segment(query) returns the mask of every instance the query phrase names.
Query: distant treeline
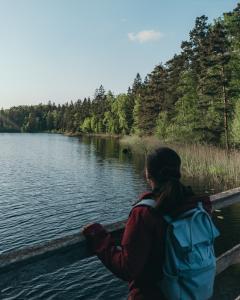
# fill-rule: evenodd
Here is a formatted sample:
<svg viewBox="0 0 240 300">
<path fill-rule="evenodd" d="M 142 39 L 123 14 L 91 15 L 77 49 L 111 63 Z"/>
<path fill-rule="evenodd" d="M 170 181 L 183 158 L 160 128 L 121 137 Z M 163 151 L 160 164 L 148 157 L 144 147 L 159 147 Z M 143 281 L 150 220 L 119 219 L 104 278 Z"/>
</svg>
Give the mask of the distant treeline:
<svg viewBox="0 0 240 300">
<path fill-rule="evenodd" d="M 41 104 L 34 106 L 20 106 L 0 111 L 0 131 L 12 131 L 35 132 L 49 131 L 95 133 L 126 134 L 151 135 L 155 134 L 164 140 L 173 141 L 202 142 L 223 145 L 227 148 L 232 145 L 240 145 L 240 2 L 232 12 L 224 13 L 222 17 L 209 24 L 206 15 L 196 18 L 195 27 L 189 32 L 189 41 L 183 41 L 181 45 L 181 53 L 177 54 L 164 65 L 159 63 L 154 69 L 143 81 L 138 73 L 136 78 L 126 94 L 115 95 L 110 91 L 106 93 L 102 86 L 97 89 L 93 98 L 87 98 L 57 106 L 50 102 L 46 105 Z"/>
</svg>

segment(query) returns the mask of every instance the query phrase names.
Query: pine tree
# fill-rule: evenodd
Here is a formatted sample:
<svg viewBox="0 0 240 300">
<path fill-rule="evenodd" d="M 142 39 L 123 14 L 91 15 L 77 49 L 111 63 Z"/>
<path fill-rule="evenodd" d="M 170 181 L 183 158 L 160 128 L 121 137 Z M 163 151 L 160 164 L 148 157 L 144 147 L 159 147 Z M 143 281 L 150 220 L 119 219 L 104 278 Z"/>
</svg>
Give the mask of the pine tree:
<svg viewBox="0 0 240 300">
<path fill-rule="evenodd" d="M 141 94 L 142 102 L 141 101 L 140 118 L 141 122 L 139 122 L 139 128 L 140 132 L 149 135 L 154 134 L 156 126 L 156 121 L 160 111 L 167 111 L 168 107 L 166 100 L 166 85 L 167 73 L 164 67 L 160 64 L 154 68 L 153 72 L 149 74 L 144 83 Z"/>
<path fill-rule="evenodd" d="M 231 101 L 231 93 L 232 93 L 230 85 L 232 73 L 229 63 L 231 59 L 230 47 L 230 43 L 228 39 L 227 32 L 223 22 L 219 20 L 211 27 L 210 32 L 210 36 L 209 38 L 211 43 L 210 46 L 211 50 L 209 72 L 209 82 L 208 86 L 214 98 L 214 104 L 215 110 L 219 112 L 224 134 L 225 144 L 226 149 L 229 150 L 230 145 L 229 136 L 229 121 L 232 117 L 233 104 Z"/>
</svg>

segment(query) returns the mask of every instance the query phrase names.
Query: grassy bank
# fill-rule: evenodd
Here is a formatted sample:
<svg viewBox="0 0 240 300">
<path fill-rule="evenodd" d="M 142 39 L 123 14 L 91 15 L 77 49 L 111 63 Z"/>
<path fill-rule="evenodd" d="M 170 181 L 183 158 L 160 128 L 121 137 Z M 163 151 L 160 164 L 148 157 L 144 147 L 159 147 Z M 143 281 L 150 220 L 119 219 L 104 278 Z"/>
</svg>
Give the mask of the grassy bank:
<svg viewBox="0 0 240 300">
<path fill-rule="evenodd" d="M 128 136 L 122 138 L 120 141 L 122 146 L 129 149 L 133 152 L 140 153 L 145 155 L 156 148 L 164 145 L 172 148 L 178 152 L 182 159 L 182 175 L 187 178 L 197 179 L 200 181 L 204 181 L 208 180 L 213 185 L 221 186 L 221 190 L 239 186 L 240 180 L 240 151 L 236 150 L 233 150 L 229 153 L 222 149 L 213 146 L 194 144 L 167 144 L 154 137 L 144 137 Z"/>
</svg>

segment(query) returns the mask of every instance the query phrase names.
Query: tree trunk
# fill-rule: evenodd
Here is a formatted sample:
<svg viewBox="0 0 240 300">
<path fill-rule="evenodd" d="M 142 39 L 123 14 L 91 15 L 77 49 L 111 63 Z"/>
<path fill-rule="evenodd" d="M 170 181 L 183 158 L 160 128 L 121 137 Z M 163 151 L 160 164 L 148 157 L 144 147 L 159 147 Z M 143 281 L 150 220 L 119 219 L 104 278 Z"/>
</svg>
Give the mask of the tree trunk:
<svg viewBox="0 0 240 300">
<path fill-rule="evenodd" d="M 228 113 L 227 109 L 228 105 L 228 101 L 227 96 L 225 82 L 225 73 L 224 66 L 222 66 L 222 71 L 223 89 L 223 94 L 224 112 L 224 126 L 225 138 L 225 142 L 226 150 L 229 151 L 229 140 L 228 123 Z"/>
</svg>

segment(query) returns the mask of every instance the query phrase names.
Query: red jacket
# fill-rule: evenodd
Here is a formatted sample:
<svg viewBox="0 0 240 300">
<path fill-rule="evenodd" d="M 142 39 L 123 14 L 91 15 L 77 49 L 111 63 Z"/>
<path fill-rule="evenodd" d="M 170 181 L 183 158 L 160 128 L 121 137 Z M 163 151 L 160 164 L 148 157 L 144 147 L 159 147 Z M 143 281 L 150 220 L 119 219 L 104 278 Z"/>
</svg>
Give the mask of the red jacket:
<svg viewBox="0 0 240 300">
<path fill-rule="evenodd" d="M 129 216 L 121 242 L 121 247 L 118 247 L 111 236 L 100 224 L 96 223 L 91 225 L 84 230 L 84 234 L 88 240 L 93 251 L 107 268 L 118 277 L 129 282 L 129 300 L 165 300 L 156 283 L 161 279 L 162 273 L 162 267 L 164 259 L 164 243 L 167 224 L 161 215 L 155 213 L 150 207 L 142 205 L 133 208 Z M 204 207 L 210 214 L 211 210 L 211 203 L 209 197 L 190 197 L 184 206 L 173 212 L 177 214 L 195 207 L 198 201 L 202 201 Z M 139 199 L 151 198 L 152 193 L 146 193 Z"/>
</svg>

